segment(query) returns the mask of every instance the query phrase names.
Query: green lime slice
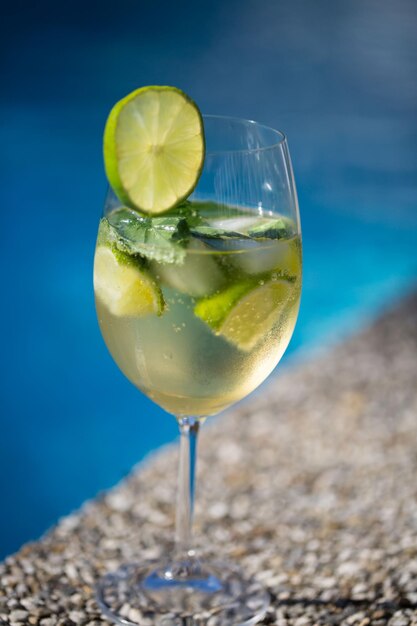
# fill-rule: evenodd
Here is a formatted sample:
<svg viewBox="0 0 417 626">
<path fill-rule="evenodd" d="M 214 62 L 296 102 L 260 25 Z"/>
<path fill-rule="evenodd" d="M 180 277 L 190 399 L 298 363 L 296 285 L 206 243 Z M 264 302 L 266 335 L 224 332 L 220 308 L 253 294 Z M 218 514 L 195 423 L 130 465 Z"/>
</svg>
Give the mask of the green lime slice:
<svg viewBox="0 0 417 626">
<path fill-rule="evenodd" d="M 129 256 L 106 245 L 100 245 L 96 248 L 94 263 L 94 288 L 96 296 L 103 302 L 112 314 L 119 317 L 130 316 L 141 317 L 150 314 L 161 315 L 165 306 L 161 290 L 147 271 L 136 264 Z"/>
<path fill-rule="evenodd" d="M 150 86 L 138 89 L 119 101 L 110 112 L 105 128 L 103 149 L 106 174 L 111 185 L 121 200 L 149 214 L 156 214 L 166 211 L 190 195 L 197 183 L 203 167 L 205 148 L 203 124 L 201 114 L 195 103 L 183 92 L 177 88 L 165 86 Z"/>
<path fill-rule="evenodd" d="M 210 326 L 214 331 L 239 348 L 246 351 L 252 350 L 256 345 L 273 327 L 279 320 L 281 314 L 290 299 L 292 289 L 290 283 L 284 280 L 274 279 L 256 281 L 249 279 L 235 284 L 215 295 L 201 300 L 196 304 L 194 311 L 196 315 Z"/>
</svg>

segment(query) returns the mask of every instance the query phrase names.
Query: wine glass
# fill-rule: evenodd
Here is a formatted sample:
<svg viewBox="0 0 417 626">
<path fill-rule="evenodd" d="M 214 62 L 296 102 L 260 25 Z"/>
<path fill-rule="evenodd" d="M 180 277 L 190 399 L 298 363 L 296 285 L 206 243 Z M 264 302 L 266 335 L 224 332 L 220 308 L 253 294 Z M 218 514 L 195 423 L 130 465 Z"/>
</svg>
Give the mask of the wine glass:
<svg viewBox="0 0 417 626">
<path fill-rule="evenodd" d="M 103 578 L 97 588 L 98 601 L 103 613 L 118 624 L 135 625 L 140 621 L 131 615 L 142 615 L 159 625 L 203 623 L 209 620 L 210 625 L 252 624 L 263 616 L 269 604 L 268 595 L 258 582 L 248 577 L 235 565 L 203 558 L 194 550 L 191 535 L 198 431 L 207 417 L 218 413 L 246 396 L 263 382 L 276 366 L 289 343 L 297 318 L 301 289 L 301 233 L 296 190 L 286 138 L 283 133 L 252 121 L 216 116 L 203 116 L 206 142 L 205 163 L 198 184 L 188 202 L 153 221 L 142 217 L 121 203 L 110 187 L 100 225 L 95 261 L 95 288 L 97 312 L 102 335 L 117 365 L 133 384 L 177 419 L 180 431 L 180 456 L 175 548 L 169 557 L 161 556 L 159 561 L 126 564 Z M 119 248 L 117 254 L 125 254 L 124 244 L 135 245 L 135 233 L 144 228 L 161 229 L 159 238 L 142 237 L 134 255 L 135 268 L 128 263 L 113 268 L 113 256 L 103 249 L 103 229 L 110 229 Z M 103 275 L 114 281 L 106 294 L 103 299 Z M 172 234 L 173 228 L 182 232 L 187 225 L 187 236 Z"/>
</svg>

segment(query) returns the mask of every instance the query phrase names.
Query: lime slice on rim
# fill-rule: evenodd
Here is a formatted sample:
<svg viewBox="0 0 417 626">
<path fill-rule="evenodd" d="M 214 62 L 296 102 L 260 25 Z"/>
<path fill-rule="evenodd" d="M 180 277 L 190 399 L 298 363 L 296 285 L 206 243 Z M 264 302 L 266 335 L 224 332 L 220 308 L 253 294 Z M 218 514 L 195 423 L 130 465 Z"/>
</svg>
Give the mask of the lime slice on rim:
<svg viewBox="0 0 417 626">
<path fill-rule="evenodd" d="M 249 351 L 269 332 L 278 321 L 291 296 L 291 284 L 284 280 L 269 279 L 264 281 L 245 280 L 232 286 L 213 296 L 200 300 L 196 305 L 194 311 L 197 316 L 205 322 L 218 334 L 242 350 Z"/>
<path fill-rule="evenodd" d="M 190 195 L 197 183 L 203 167 L 205 149 L 203 123 L 201 114 L 195 103 L 183 92 L 177 88 L 165 86 L 150 86 L 138 89 L 119 101 L 112 109 L 106 123 L 103 148 L 106 174 L 111 185 L 121 200 L 149 214 L 156 214 L 166 211 Z"/>
<path fill-rule="evenodd" d="M 101 245 L 96 248 L 94 263 L 94 288 L 96 296 L 103 302 L 112 314 L 119 317 L 126 316 L 144 316 L 150 314 L 161 315 L 165 306 L 161 290 L 148 272 L 132 260 L 129 256 L 106 245 Z"/>
</svg>

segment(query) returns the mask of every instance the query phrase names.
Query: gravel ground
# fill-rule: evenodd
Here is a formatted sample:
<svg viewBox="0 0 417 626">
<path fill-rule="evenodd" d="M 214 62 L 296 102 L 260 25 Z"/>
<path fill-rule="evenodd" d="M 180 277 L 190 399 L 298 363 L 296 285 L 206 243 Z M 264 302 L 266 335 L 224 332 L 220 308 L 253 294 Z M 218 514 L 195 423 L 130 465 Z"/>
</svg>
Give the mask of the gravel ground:
<svg viewBox="0 0 417 626">
<path fill-rule="evenodd" d="M 329 351 L 282 372 L 243 406 L 206 426 L 201 435 L 196 531 L 197 541 L 206 551 L 232 558 L 263 582 L 271 593 L 272 605 L 263 623 L 280 626 L 344 625 L 349 626 L 417 626 L 417 295 L 410 297 L 363 332 Z M 92 589 L 97 577 L 124 561 L 157 556 L 172 544 L 177 450 L 168 447 L 141 464 L 124 483 L 66 518 L 38 542 L 27 545 L 0 565 L 0 619 L 12 626 L 70 626 L 74 624 L 96 626 L 107 624 L 97 607 Z"/>
</svg>

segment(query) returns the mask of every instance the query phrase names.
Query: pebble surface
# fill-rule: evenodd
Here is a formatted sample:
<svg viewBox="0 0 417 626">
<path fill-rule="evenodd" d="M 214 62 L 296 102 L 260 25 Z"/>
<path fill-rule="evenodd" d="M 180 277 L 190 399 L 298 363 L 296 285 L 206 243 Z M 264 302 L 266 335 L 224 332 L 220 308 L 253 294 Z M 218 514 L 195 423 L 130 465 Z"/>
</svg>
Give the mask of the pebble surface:
<svg viewBox="0 0 417 626">
<path fill-rule="evenodd" d="M 197 544 L 206 552 L 232 559 L 263 583 L 271 595 L 271 606 L 262 624 L 282 626 L 315 626 L 339 624 L 349 626 L 417 626 L 417 295 L 413 295 L 356 336 L 330 350 L 284 370 L 243 405 L 201 429 L 195 533 Z M 62 520 L 38 542 L 26 545 L 0 565 L 0 622 L 12 626 L 107 626 L 94 599 L 94 585 L 99 576 L 124 562 L 156 557 L 172 546 L 177 450 L 168 446 L 137 467 L 123 483 Z"/>
</svg>

